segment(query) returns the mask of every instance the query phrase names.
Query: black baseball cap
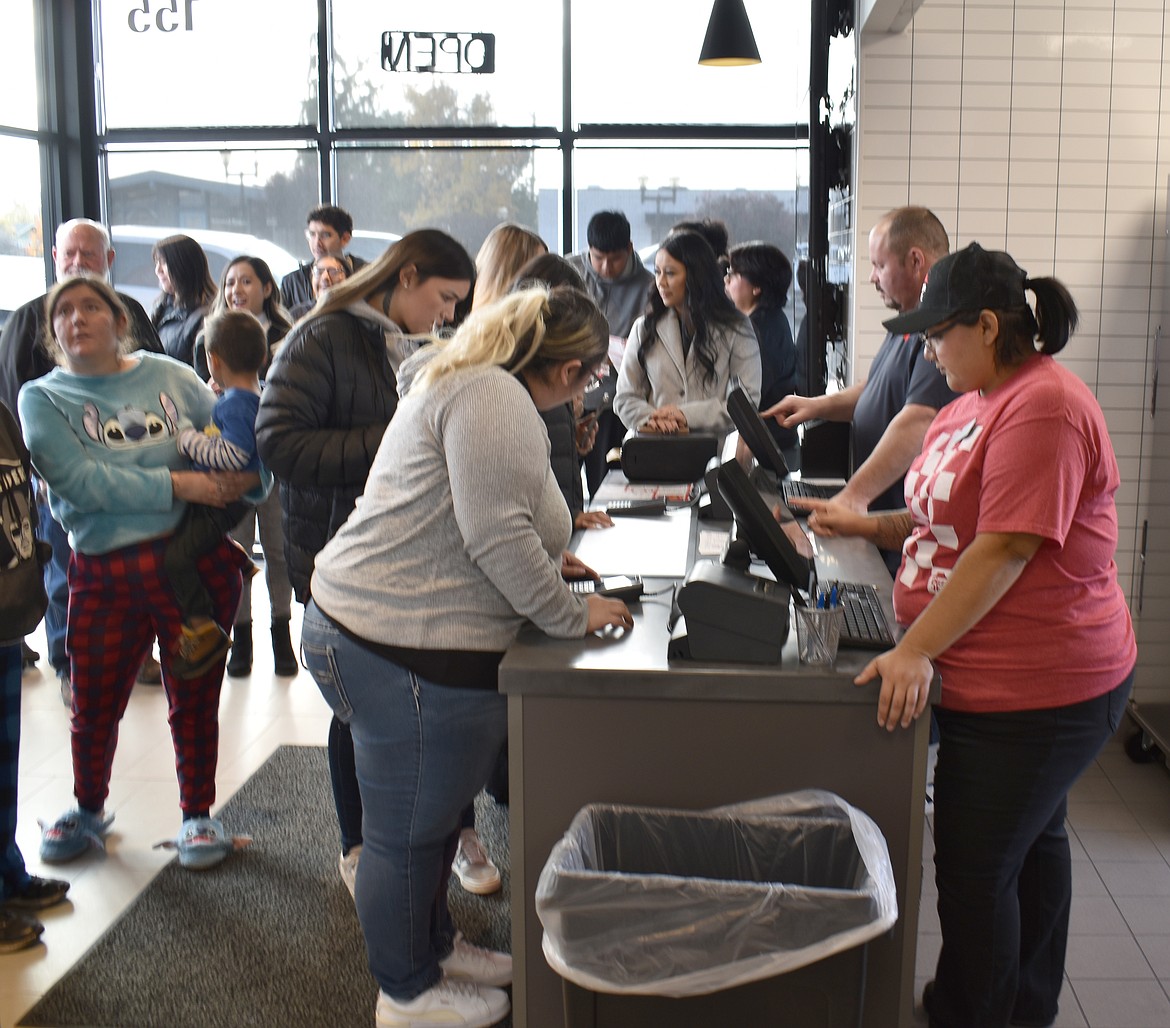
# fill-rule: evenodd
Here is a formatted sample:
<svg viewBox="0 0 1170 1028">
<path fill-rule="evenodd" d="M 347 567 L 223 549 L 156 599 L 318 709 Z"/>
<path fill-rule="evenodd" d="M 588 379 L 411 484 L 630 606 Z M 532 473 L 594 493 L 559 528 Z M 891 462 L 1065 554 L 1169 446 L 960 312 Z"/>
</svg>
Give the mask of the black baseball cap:
<svg viewBox="0 0 1170 1028">
<path fill-rule="evenodd" d="M 924 282 L 918 307 L 884 322 L 884 328 L 895 334 L 917 333 L 946 322 L 958 314 L 984 310 L 1014 310 L 1027 305 L 1025 294 L 1026 274 L 1006 252 L 986 250 L 974 242 L 963 249 L 941 258 L 928 271 Z"/>
</svg>

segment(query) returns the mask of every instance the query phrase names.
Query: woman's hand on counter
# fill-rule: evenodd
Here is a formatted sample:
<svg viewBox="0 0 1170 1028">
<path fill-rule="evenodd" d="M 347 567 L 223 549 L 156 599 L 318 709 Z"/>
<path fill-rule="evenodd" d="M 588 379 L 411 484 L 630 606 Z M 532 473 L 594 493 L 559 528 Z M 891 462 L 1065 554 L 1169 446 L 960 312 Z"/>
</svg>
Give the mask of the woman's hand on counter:
<svg viewBox="0 0 1170 1028">
<path fill-rule="evenodd" d="M 681 409 L 676 405 L 665 405 L 654 411 L 646 421 L 639 427 L 639 431 L 669 434 L 688 432 L 687 418 Z"/>
<path fill-rule="evenodd" d="M 600 576 L 573 553 L 567 550 L 562 552 L 562 578 L 568 581 L 587 579 L 599 580 Z"/>
<path fill-rule="evenodd" d="M 588 615 L 587 634 L 609 626 L 618 628 L 629 629 L 633 628 L 633 618 L 625 602 L 594 594 L 587 597 L 588 607 Z"/>
<path fill-rule="evenodd" d="M 878 724 L 890 731 L 899 726 L 906 728 L 923 713 L 928 700 L 934 671 L 930 658 L 901 644 L 870 661 L 854 681 L 856 685 L 864 685 L 879 677 L 881 684 L 878 707 Z"/>
<path fill-rule="evenodd" d="M 613 527 L 614 523 L 606 511 L 602 510 L 582 511 L 576 515 L 574 521 L 574 528 L 578 530 Z"/>
</svg>

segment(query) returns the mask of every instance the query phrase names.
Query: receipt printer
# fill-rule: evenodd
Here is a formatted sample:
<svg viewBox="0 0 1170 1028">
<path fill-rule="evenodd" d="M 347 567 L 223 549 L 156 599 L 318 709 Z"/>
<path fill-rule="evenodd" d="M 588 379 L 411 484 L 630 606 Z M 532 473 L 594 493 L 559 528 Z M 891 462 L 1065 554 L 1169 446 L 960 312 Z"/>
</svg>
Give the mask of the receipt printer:
<svg viewBox="0 0 1170 1028">
<path fill-rule="evenodd" d="M 789 587 L 757 577 L 714 560 L 696 561 L 677 597 L 678 608 L 685 619 L 686 647 L 671 646 L 675 655 L 687 654 L 692 660 L 762 664 L 778 664 L 789 633 Z"/>
</svg>

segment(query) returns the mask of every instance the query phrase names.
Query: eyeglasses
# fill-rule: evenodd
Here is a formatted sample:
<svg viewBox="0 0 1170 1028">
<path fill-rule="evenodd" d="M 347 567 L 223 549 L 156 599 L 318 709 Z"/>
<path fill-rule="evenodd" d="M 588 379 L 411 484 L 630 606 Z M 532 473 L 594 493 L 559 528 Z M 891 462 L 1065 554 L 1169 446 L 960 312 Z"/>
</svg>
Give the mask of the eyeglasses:
<svg viewBox="0 0 1170 1028">
<path fill-rule="evenodd" d="M 739 272 L 729 267 L 725 270 L 724 275 L 724 279 L 729 279 L 734 276 L 739 274 Z"/>
<path fill-rule="evenodd" d="M 945 336 L 948 332 L 960 323 L 959 319 L 954 318 L 935 329 L 928 334 L 924 334 L 924 355 L 933 356 L 937 345 Z"/>
</svg>

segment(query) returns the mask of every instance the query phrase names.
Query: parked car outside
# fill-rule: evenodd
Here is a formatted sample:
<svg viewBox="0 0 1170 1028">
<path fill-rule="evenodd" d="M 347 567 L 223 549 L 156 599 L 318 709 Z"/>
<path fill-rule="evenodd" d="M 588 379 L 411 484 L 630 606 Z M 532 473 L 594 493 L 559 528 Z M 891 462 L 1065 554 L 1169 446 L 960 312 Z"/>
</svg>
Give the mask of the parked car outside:
<svg viewBox="0 0 1170 1028">
<path fill-rule="evenodd" d="M 115 225 L 110 228 L 115 255 L 112 278 L 116 289 L 133 297 L 149 312 L 160 292 L 154 270 L 152 248 L 158 240 L 177 234 L 185 234 L 198 242 L 206 254 L 212 278 L 218 283 L 226 265 L 237 256 L 244 255 L 259 257 L 268 263 L 277 281 L 298 266 L 298 259 L 277 244 L 250 234 L 200 229 L 131 225 Z"/>
<path fill-rule="evenodd" d="M 394 233 L 365 230 L 354 230 L 349 244 L 346 249 L 347 254 L 358 257 L 367 262 L 371 262 L 379 257 L 394 243 L 401 239 L 400 235 Z"/>
</svg>

